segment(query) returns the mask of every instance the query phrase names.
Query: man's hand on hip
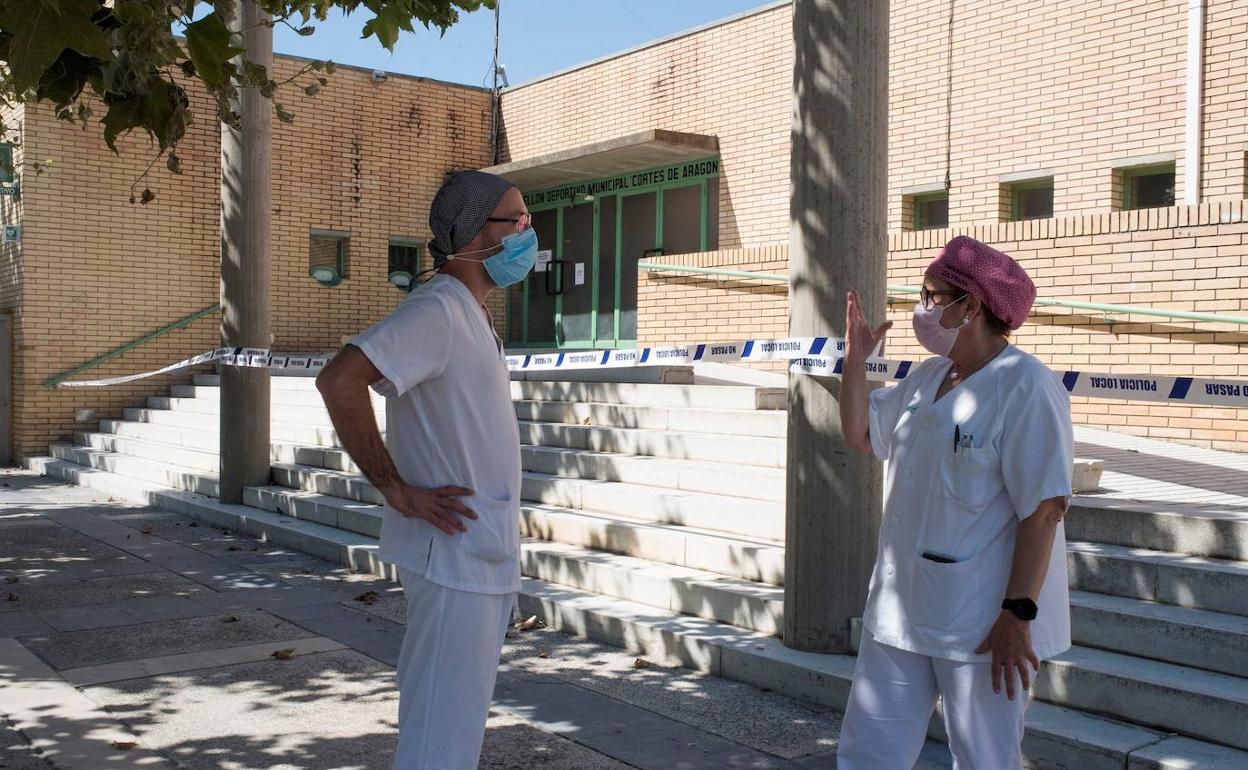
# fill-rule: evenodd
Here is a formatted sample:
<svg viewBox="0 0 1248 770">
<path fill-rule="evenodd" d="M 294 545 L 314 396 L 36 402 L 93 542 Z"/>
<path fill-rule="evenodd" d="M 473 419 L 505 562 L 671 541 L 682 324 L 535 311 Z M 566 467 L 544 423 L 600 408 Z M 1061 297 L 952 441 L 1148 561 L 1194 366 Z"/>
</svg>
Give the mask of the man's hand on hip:
<svg viewBox="0 0 1248 770">
<path fill-rule="evenodd" d="M 389 505 L 405 517 L 424 519 L 448 534 L 467 531 L 461 518 L 478 519 L 477 515 L 461 501 L 460 497 L 473 494 L 472 490 L 461 487 L 449 486 L 433 489 L 425 489 L 404 483 L 400 483 L 380 490 Z"/>
</svg>

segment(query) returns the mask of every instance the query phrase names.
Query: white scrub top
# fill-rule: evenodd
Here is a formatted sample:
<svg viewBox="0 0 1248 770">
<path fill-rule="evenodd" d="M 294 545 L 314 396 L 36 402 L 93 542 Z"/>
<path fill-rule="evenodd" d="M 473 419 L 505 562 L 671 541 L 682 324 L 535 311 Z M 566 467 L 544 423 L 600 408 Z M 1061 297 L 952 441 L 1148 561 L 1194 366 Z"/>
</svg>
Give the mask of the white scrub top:
<svg viewBox="0 0 1248 770">
<path fill-rule="evenodd" d="M 386 378 L 372 387 L 387 398 L 387 447 L 404 481 L 423 488 L 461 486 L 474 490 L 474 494 L 460 499 L 480 517 L 463 520 L 468 532 L 448 535 L 422 519 L 408 518 L 385 506 L 379 557 L 435 584 L 462 591 L 491 594 L 513 593 L 520 588 L 519 523 L 521 468 L 518 426 L 510 391 L 510 379 L 501 344 L 471 291 L 455 277 L 440 275 L 412 291 L 389 316 L 351 340 Z"/>
<path fill-rule="evenodd" d="M 863 627 L 879 643 L 925 655 L 960 661 L 990 661 L 990 653 L 974 654 L 999 615 L 1011 571 L 1018 523 L 1032 514 L 1043 500 L 1071 495 L 1073 439 L 1068 394 L 1054 373 L 1032 356 L 1011 346 L 936 402 L 936 394 L 952 363 L 942 356 L 924 361 L 894 387 L 873 390 L 870 400 L 870 434 L 873 452 L 886 463 L 884 513 Z M 1059 523 L 1031 634 L 1034 651 L 1043 660 L 1070 647 L 1070 622 L 1064 526 Z M 945 564 L 922 557 L 925 552 L 953 561 Z"/>
</svg>

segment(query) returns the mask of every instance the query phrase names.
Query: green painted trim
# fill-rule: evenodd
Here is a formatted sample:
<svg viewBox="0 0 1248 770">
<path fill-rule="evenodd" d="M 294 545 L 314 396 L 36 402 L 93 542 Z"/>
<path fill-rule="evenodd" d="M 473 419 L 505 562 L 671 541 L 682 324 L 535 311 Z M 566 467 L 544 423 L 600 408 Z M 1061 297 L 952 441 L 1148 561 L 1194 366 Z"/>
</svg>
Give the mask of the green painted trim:
<svg viewBox="0 0 1248 770">
<path fill-rule="evenodd" d="M 619 190 L 603 190 L 599 195 L 626 195 L 671 186 L 683 186 L 695 183 L 699 179 L 722 176 L 722 158 L 717 155 L 709 155 L 704 157 L 661 166 L 656 166 L 569 184 L 565 184 L 524 192 L 525 200 L 531 211 L 544 207 L 553 207 L 561 205 L 570 205 L 571 201 L 563 200 L 551 202 L 546 201 L 529 206 L 527 196 L 543 194 L 569 187 L 590 186 L 616 177 L 634 174 L 643 174 L 680 168 L 689 164 L 715 160 L 720 163 L 719 170 L 712 173 L 694 175 L 671 181 L 666 180 Z"/>
<path fill-rule="evenodd" d="M 201 310 L 147 334 L 130 341 L 85 363 L 51 377 L 42 384 L 48 387 L 55 387 L 64 381 L 122 355 L 146 343 L 156 339 L 178 329 L 183 328 L 204 317 L 212 314 L 221 312 L 222 306 L 217 304 Z"/>
<path fill-rule="evenodd" d="M 563 267 L 562 263 L 556 277 L 556 285 L 554 329 L 555 345 L 563 347 L 562 320 L 563 290 Z M 562 260 L 563 256 L 565 207 L 560 207 L 557 212 L 556 231 L 556 247 L 554 259 Z"/>
<path fill-rule="evenodd" d="M 600 237 L 601 220 L 600 215 L 601 203 L 600 198 L 596 196 L 593 202 L 592 245 L 591 263 L 593 271 L 591 284 L 590 333 L 590 340 L 598 341 L 597 329 L 600 285 Z"/>
<path fill-rule="evenodd" d="M 624 195 L 616 195 L 616 244 L 615 248 L 616 260 L 616 275 L 614 284 L 613 329 L 613 337 L 616 342 L 620 339 L 621 309 L 623 266 L 624 259 L 622 246 L 623 232 L 623 211 Z"/>
<path fill-rule="evenodd" d="M 750 279 L 779 282 L 788 282 L 790 278 L 786 275 L 767 273 L 730 270 L 726 269 L 676 265 L 670 265 L 643 260 L 637 263 L 638 270 L 668 271 Z"/>
<path fill-rule="evenodd" d="M 708 218 L 709 213 L 708 196 L 708 181 L 704 178 L 700 184 L 700 251 L 705 252 L 708 250 L 708 231 L 709 227 Z"/>
</svg>

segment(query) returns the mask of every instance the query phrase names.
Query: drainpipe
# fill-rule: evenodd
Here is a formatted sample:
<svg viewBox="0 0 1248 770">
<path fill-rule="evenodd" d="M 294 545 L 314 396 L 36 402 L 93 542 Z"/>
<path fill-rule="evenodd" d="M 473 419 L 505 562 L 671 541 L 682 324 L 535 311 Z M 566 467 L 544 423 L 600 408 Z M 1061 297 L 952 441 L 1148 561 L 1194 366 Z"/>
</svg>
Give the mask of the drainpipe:
<svg viewBox="0 0 1248 770">
<path fill-rule="evenodd" d="M 1205 0 L 1188 0 L 1187 66 L 1186 75 L 1186 134 L 1184 160 L 1184 204 L 1193 205 L 1201 202 L 1201 188 L 1203 109 L 1203 92 L 1205 21 Z"/>
</svg>

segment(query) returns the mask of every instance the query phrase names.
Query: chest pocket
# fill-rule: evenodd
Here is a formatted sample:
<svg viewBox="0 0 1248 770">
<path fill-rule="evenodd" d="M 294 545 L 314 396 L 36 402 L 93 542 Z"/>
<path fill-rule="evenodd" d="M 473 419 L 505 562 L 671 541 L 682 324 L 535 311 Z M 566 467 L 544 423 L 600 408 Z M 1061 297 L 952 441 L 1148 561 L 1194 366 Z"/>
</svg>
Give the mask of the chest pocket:
<svg viewBox="0 0 1248 770">
<path fill-rule="evenodd" d="M 944 454 L 940 469 L 940 480 L 944 494 L 958 504 L 973 513 L 981 513 L 1001 491 L 1003 483 L 998 452 L 989 443 L 981 447 L 967 446 L 960 447 L 956 453 L 951 451 Z"/>
</svg>

